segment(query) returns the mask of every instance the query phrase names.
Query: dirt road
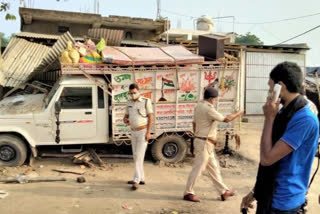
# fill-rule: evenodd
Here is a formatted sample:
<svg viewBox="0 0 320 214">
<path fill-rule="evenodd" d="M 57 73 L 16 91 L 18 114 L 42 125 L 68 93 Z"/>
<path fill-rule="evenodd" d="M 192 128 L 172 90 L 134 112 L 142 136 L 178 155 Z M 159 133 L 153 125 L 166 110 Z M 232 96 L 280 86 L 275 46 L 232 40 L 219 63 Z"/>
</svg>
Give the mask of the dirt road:
<svg viewBox="0 0 320 214">
<path fill-rule="evenodd" d="M 77 175 L 57 173 L 51 170 L 58 168 L 79 169 L 79 166 L 72 164 L 69 159 L 43 159 L 36 161 L 34 167 L 25 166 L 14 168 L 0 168 L 0 176 L 13 176 L 25 172 L 28 176 L 53 177 L 67 177 L 67 182 L 18 184 L 0 184 L 0 189 L 8 192 L 9 196 L 0 200 L 0 214 L 7 214 L 79 214 L 126 214 L 137 213 L 162 214 L 191 213 L 200 214 L 204 213 L 217 214 L 234 214 L 239 213 L 239 207 L 241 199 L 253 186 L 255 179 L 259 154 L 259 141 L 261 130 L 261 120 L 251 120 L 251 123 L 243 124 L 242 131 L 242 144 L 240 149 L 234 157 L 219 156 L 222 160 L 226 160 L 227 166 L 221 169 L 225 183 L 231 188 L 237 190 L 237 195 L 229 200 L 221 202 L 218 194 L 210 182 L 209 178 L 204 175 L 198 182 L 196 186 L 196 192 L 202 201 L 199 203 L 183 202 L 182 197 L 188 174 L 191 170 L 192 158 L 187 158 L 186 162 L 172 166 L 157 165 L 147 160 L 145 165 L 146 179 L 147 184 L 136 191 L 131 191 L 126 182 L 132 178 L 133 172 L 133 165 L 132 160 L 114 159 L 103 159 L 107 164 L 107 168 L 101 169 L 97 168 L 93 169 L 86 168 L 84 176 L 88 182 L 80 184 L 76 182 Z M 320 172 L 315 181 L 310 192 L 310 199 L 309 214 L 315 214 L 320 213 L 320 206 L 317 201 L 320 193 Z"/>
</svg>

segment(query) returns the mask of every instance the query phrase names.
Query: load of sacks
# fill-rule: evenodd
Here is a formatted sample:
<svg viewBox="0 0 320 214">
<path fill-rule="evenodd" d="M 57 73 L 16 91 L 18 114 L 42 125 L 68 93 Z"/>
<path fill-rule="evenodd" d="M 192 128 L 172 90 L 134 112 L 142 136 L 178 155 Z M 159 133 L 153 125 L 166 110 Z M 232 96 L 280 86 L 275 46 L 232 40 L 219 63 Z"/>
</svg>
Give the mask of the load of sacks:
<svg viewBox="0 0 320 214">
<path fill-rule="evenodd" d="M 67 42 L 67 49 L 65 50 L 61 53 L 60 62 L 63 63 L 86 63 L 91 64 L 102 63 L 102 59 L 100 54 L 102 50 L 106 45 L 106 41 L 102 38 L 98 44 L 97 45 L 90 39 L 86 40 L 84 43 L 78 42 L 74 44 L 70 41 Z"/>
</svg>

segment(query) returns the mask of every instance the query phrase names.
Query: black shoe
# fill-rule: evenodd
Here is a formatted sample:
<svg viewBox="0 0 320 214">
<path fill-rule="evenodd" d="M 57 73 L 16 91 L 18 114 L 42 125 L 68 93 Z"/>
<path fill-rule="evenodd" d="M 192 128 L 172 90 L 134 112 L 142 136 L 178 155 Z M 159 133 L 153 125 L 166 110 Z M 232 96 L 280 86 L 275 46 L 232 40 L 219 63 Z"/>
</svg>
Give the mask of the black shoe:
<svg viewBox="0 0 320 214">
<path fill-rule="evenodd" d="M 131 189 L 135 191 L 136 190 L 140 187 L 139 186 L 137 183 L 134 183 L 131 188 Z"/>
<path fill-rule="evenodd" d="M 131 184 L 132 185 L 136 183 L 133 181 L 128 181 L 127 184 Z M 139 185 L 140 184 L 141 185 L 145 185 L 145 181 L 140 181 Z"/>
</svg>

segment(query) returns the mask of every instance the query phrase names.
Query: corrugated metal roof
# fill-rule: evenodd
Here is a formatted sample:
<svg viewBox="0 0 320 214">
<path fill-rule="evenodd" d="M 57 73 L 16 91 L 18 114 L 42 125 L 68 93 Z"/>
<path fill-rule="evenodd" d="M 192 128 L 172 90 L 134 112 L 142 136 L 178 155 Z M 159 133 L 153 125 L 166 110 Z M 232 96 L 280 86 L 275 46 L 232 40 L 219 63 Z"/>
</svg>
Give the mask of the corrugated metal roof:
<svg viewBox="0 0 320 214">
<path fill-rule="evenodd" d="M 29 76 L 38 68 L 42 61 L 43 57 L 47 55 L 50 50 L 50 48 L 46 46 L 30 42 L 20 38 L 12 38 L 9 43 L 8 46 L 3 54 L 3 59 L 0 63 L 0 85 L 7 87 L 15 87 L 19 86 L 28 80 Z"/>
<path fill-rule="evenodd" d="M 16 37 L 23 38 L 28 38 L 45 39 L 52 39 L 56 40 L 59 39 L 60 36 L 59 35 L 49 34 L 36 33 L 30 32 L 21 32 L 16 34 Z"/>
<path fill-rule="evenodd" d="M 28 38 L 43 39 L 47 39 L 58 40 L 63 34 L 62 35 L 54 34 L 45 34 L 41 33 L 27 32 L 20 32 L 14 35 L 19 38 Z M 79 41 L 84 41 L 84 38 L 82 37 L 74 37 L 73 36 L 74 40 Z"/>
<path fill-rule="evenodd" d="M 93 28 L 88 30 L 88 36 L 97 39 L 104 38 L 107 43 L 108 46 L 120 46 L 123 36 L 124 31 L 122 30 L 118 30 L 102 28 Z"/>
<path fill-rule="evenodd" d="M 49 66 L 48 65 L 55 68 L 59 68 L 60 65 L 58 64 L 55 67 L 54 63 L 58 63 L 58 58 L 61 56 L 62 51 L 66 49 L 67 47 L 67 42 L 70 41 L 73 43 L 75 43 L 75 41 L 71 34 L 68 32 L 66 32 L 59 37 L 57 41 L 52 47 L 49 52 L 44 58 L 40 66 L 39 70 L 43 72 L 47 71 L 49 69 L 45 67 Z"/>
<path fill-rule="evenodd" d="M 49 71 L 47 70 L 58 69 L 60 68 L 59 58 L 63 50 L 67 48 L 67 42 L 70 41 L 75 43 L 75 41 L 69 32 L 67 32 L 60 36 L 59 36 L 55 44 L 51 48 L 46 46 L 31 42 L 25 40 L 21 38 L 13 38 L 8 45 L 8 46 L 3 54 L 3 59 L 0 63 L 0 85 L 7 87 L 16 87 L 28 81 L 30 77 L 34 74 Z"/>
</svg>

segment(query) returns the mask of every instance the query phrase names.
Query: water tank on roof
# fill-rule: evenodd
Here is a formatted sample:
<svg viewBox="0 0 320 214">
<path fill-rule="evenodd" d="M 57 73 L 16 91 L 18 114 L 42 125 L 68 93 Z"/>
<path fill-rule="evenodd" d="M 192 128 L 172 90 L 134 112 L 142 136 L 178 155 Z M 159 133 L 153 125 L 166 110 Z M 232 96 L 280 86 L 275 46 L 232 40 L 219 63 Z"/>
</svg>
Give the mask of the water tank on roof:
<svg viewBox="0 0 320 214">
<path fill-rule="evenodd" d="M 212 32 L 213 32 L 213 20 L 210 16 L 206 15 L 205 15 L 201 16 L 201 17 L 197 19 L 197 30 Z"/>
</svg>

